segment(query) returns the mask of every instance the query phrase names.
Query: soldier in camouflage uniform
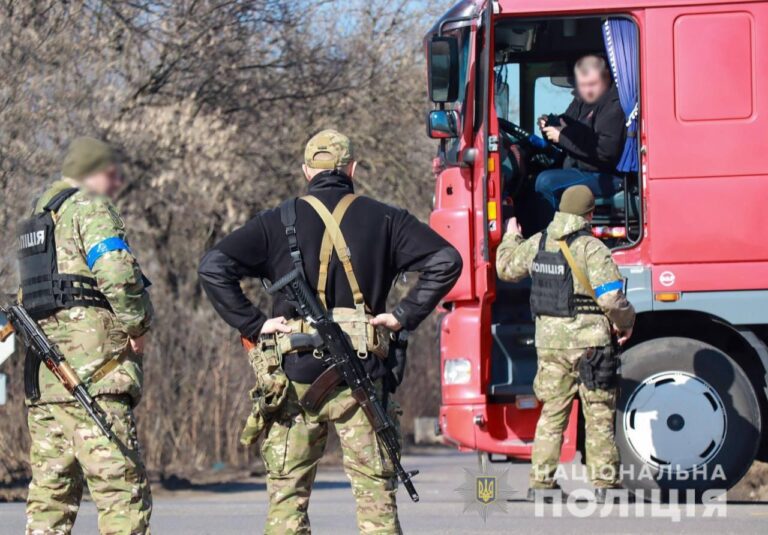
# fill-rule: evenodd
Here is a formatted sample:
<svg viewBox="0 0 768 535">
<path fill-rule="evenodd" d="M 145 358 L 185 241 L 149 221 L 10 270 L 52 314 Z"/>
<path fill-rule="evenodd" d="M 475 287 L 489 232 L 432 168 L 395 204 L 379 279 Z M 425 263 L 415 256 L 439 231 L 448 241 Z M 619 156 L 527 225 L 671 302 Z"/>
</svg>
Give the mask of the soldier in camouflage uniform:
<svg viewBox="0 0 768 535">
<path fill-rule="evenodd" d="M 305 147 L 304 174 L 309 184 L 305 197 L 288 200 L 277 208 L 261 212 L 206 253 L 199 270 L 202 284 L 218 313 L 254 346 L 248 354 L 256 374 L 256 386 L 252 392 L 254 407 L 241 440 L 248 445 L 264 435 L 261 451 L 266 468 L 270 505 L 265 531 L 270 534 L 310 533 L 308 506 L 318 464 L 323 456 L 330 427 L 334 427 L 340 439 L 344 465 L 357 505 L 357 523 L 361 534 L 400 534 L 396 501 L 397 480 L 391 462 L 384 453 L 368 419 L 346 385 L 337 385 L 319 407 L 307 408 L 298 403 L 324 371 L 324 362 L 313 353 L 313 347 L 295 347 L 301 335 L 311 334 L 314 328 L 300 319 L 294 307 L 281 296 L 276 297 L 270 317 L 249 302 L 239 283 L 244 277 L 259 277 L 274 281 L 299 268 L 333 318 L 349 336 L 369 374 L 380 386 L 384 400 L 384 384 L 391 385 L 386 350 L 379 342 L 400 329 L 414 330 L 455 283 L 461 271 L 461 255 L 437 234 L 406 211 L 354 193 L 353 177 L 356 167 L 349 138 L 336 131 L 327 129 L 313 137 Z M 419 272 L 419 280 L 391 313 L 386 312 L 388 294 L 397 275 L 402 272 Z M 395 423 L 401 410 L 391 397 L 384 404 Z"/>
<path fill-rule="evenodd" d="M 585 288 L 578 276 L 573 276 L 574 296 L 593 296 L 599 306 L 596 310 L 577 313 L 570 317 L 536 315 L 536 345 L 538 356 L 538 370 L 534 383 L 534 390 L 543 407 L 537 427 L 532 456 L 531 489 L 557 489 L 554 477 L 560 456 L 563 435 L 574 398 L 579 395 L 585 420 L 586 442 L 586 461 L 589 475 L 595 487 L 597 500 L 604 499 L 605 489 L 618 486 L 618 453 L 614 442 L 615 388 L 587 388 L 579 373 L 581 362 L 612 343 L 612 330 L 616 331 L 621 345 L 631 336 L 635 315 L 633 307 L 624 297 L 622 278 L 609 250 L 601 241 L 584 231 L 589 229 L 594 207 L 594 196 L 586 186 L 574 186 L 564 192 L 558 211 L 546 231 L 546 244 L 540 249 L 541 232 L 524 241 L 516 221 L 512 218 L 497 253 L 496 263 L 499 277 L 506 281 L 519 281 L 530 274 L 535 278 L 534 260 L 540 250 L 558 252 L 559 240 L 573 240 L 568 244 L 575 263 L 588 280 L 591 288 Z M 588 297 L 589 304 L 594 304 L 593 297 Z"/>
<path fill-rule="evenodd" d="M 37 201 L 35 211 L 40 212 L 56 196 L 67 190 L 68 197 L 54 213 L 57 274 L 94 280 L 101 299 L 107 299 L 103 306 L 65 306 L 38 320 L 39 324 L 53 343 L 57 345 L 107 413 L 120 446 L 107 439 L 52 374 L 44 366 L 39 373 L 40 398 L 29 401 L 28 421 L 31 438 L 30 458 L 32 474 L 27 504 L 27 535 L 67 534 L 71 532 L 86 483 L 99 512 L 99 529 L 102 534 L 128 535 L 149 533 L 151 495 L 137 440 L 133 411 L 141 395 L 143 341 L 152 317 L 152 308 L 142 272 L 127 243 L 125 225 L 108 197 L 114 194 L 122 182 L 115 155 L 109 146 L 93 138 L 79 138 L 73 141 L 63 164 L 61 180 L 53 183 Z M 22 272 L 22 297 L 26 306 L 33 296 L 23 294 L 34 282 L 26 281 Z"/>
</svg>

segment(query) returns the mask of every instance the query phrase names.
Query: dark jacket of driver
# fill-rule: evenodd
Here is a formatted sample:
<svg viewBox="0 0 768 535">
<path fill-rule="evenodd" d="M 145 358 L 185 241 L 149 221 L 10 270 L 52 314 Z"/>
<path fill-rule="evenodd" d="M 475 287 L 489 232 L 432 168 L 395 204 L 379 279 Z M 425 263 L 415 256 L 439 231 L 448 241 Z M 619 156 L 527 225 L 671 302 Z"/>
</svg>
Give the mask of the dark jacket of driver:
<svg viewBox="0 0 768 535">
<path fill-rule="evenodd" d="M 577 95 L 562 116 L 566 124 L 561 132 L 559 144 L 567 153 L 564 168 L 577 168 L 584 171 L 615 174 L 617 164 L 622 154 L 626 136 L 625 115 L 621 107 L 617 87 L 613 85 L 596 103 L 588 104 Z"/>
</svg>

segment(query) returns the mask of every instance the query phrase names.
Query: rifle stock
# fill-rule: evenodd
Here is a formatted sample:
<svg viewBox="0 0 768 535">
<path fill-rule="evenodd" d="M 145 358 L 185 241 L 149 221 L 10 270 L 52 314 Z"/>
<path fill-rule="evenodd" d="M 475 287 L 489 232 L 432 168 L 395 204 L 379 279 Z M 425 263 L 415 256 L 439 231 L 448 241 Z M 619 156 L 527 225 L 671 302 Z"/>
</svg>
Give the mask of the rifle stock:
<svg viewBox="0 0 768 535">
<path fill-rule="evenodd" d="M 6 341 L 14 332 L 13 326 L 9 321 L 0 331 L 0 343 Z"/>
</svg>

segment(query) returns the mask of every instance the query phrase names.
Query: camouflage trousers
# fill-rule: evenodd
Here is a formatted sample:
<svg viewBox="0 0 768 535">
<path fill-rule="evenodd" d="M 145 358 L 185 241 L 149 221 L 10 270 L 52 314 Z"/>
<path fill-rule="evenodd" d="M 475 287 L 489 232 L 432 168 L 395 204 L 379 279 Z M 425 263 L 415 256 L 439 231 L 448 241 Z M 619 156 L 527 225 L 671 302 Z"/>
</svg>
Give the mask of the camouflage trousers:
<svg viewBox="0 0 768 535">
<path fill-rule="evenodd" d="M 32 444 L 30 455 L 32 474 L 27 503 L 27 535 L 66 535 L 70 533 L 77 514 L 86 483 L 97 508 L 99 530 L 102 535 L 142 535 L 150 533 L 149 524 L 152 505 L 149 485 L 140 454 L 132 410 L 126 398 L 99 397 L 98 401 L 109 416 L 115 433 L 123 445 L 119 446 L 107 439 L 79 405 L 72 403 L 38 405 L 29 408 L 28 421 Z"/>
<path fill-rule="evenodd" d="M 550 349 L 538 348 L 538 370 L 534 382 L 534 392 L 543 405 L 541 414 L 537 425 L 533 450 L 530 483 L 531 488 L 552 488 L 555 484 L 554 479 L 560 456 L 563 437 L 574 398 L 579 395 L 585 421 L 586 443 L 586 463 L 589 476 L 595 487 L 612 487 L 618 485 L 618 465 L 619 459 L 614 437 L 615 402 L 616 390 L 589 390 L 578 382 L 578 363 L 588 349 Z"/>
<path fill-rule="evenodd" d="M 311 532 L 307 511 L 318 464 L 324 453 L 330 424 L 334 426 L 341 443 L 344 469 L 350 481 L 357 507 L 357 524 L 360 532 L 366 534 L 401 534 L 397 513 L 396 496 L 397 482 L 393 467 L 382 451 L 372 428 L 363 411 L 352 397 L 349 388 L 338 388 L 315 414 L 300 408 L 298 401 L 310 385 L 290 383 L 286 401 L 268 430 L 267 435 L 261 446 L 261 452 L 267 472 L 267 481 L 270 503 L 265 534 L 306 534 Z M 391 399 L 387 405 L 393 421 L 397 422 L 399 406 Z"/>
</svg>

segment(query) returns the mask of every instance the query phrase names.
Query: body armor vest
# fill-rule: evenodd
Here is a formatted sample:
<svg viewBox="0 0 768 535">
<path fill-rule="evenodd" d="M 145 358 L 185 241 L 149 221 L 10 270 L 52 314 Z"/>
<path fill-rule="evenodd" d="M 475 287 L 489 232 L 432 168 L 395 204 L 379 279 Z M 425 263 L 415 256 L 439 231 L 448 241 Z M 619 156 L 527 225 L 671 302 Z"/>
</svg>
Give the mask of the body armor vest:
<svg viewBox="0 0 768 535">
<path fill-rule="evenodd" d="M 546 251 L 547 232 L 543 231 L 540 241 L 538 252 L 535 257 L 531 269 L 532 285 L 530 299 L 531 312 L 536 316 L 574 317 L 578 314 L 602 314 L 601 309 L 590 296 L 575 294 L 572 270 L 561 251 L 553 252 Z M 569 235 L 565 241 L 569 246 L 578 237 L 592 235 L 584 231 Z"/>
<path fill-rule="evenodd" d="M 37 320 L 51 316 L 61 309 L 79 306 L 92 306 L 111 309 L 107 299 L 97 288 L 97 282 L 94 278 L 80 275 L 58 273 L 55 237 L 55 215 L 67 199 L 77 192 L 77 188 L 70 188 L 62 191 L 56 195 L 43 207 L 43 211 L 34 215 L 20 223 L 18 237 L 18 255 L 21 284 L 21 300 L 31 317 Z"/>
</svg>

